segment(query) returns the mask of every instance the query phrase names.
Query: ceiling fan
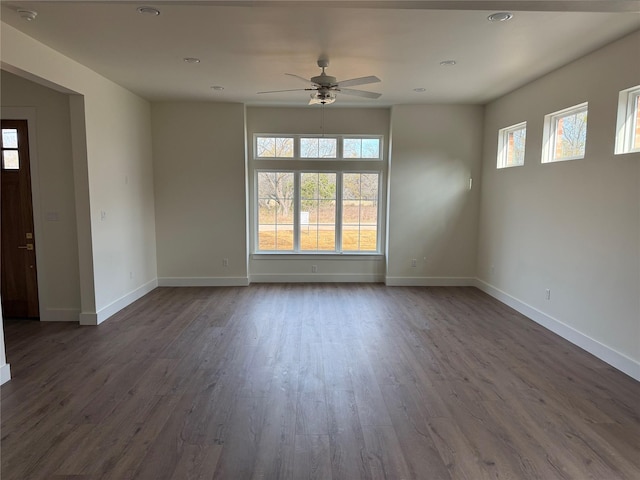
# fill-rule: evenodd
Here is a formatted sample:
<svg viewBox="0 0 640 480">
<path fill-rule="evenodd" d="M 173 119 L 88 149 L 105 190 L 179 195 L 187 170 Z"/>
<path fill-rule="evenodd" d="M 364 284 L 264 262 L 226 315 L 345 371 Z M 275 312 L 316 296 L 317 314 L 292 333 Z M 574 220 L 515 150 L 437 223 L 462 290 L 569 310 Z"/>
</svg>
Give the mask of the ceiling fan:
<svg viewBox="0 0 640 480">
<path fill-rule="evenodd" d="M 339 93 L 373 99 L 379 98 L 382 94 L 368 91 L 346 88 L 344 87 L 349 87 L 381 82 L 377 76 L 369 76 L 339 81 L 335 77 L 327 75 L 325 71 L 329 64 L 328 58 L 319 58 L 317 64 L 322 70 L 321 74 L 310 79 L 306 79 L 297 75 L 288 73 L 284 74 L 290 76 L 312 85 L 307 88 L 257 92 L 259 94 L 264 94 L 294 91 L 312 91 L 309 105 L 316 104 L 332 104 L 336 99 L 336 94 Z"/>
</svg>

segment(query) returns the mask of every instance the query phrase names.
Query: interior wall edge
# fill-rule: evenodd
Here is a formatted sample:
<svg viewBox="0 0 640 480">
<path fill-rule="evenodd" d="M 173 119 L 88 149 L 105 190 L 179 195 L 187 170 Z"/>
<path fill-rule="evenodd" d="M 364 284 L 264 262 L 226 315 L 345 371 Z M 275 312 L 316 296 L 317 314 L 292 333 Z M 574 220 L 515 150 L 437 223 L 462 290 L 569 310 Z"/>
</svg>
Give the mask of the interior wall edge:
<svg viewBox="0 0 640 480">
<path fill-rule="evenodd" d="M 7 382 L 11 379 L 10 364 L 6 363 L 6 364 L 0 366 L 0 385 L 1 385 Z"/>
<path fill-rule="evenodd" d="M 82 312 L 80 315 L 80 325 L 98 325 L 117 313 L 137 300 L 154 290 L 158 285 L 158 279 L 154 279 L 135 289 L 108 305 L 95 312 Z"/>
</svg>

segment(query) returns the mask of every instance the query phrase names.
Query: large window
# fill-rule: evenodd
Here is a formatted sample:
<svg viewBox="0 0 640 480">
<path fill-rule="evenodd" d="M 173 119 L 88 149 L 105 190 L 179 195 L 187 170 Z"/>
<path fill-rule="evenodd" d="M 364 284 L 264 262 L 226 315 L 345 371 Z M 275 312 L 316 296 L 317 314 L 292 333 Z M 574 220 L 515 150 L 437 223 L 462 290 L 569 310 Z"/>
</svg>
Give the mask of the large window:
<svg viewBox="0 0 640 480">
<path fill-rule="evenodd" d="M 584 157 L 586 144 L 587 128 L 588 104 L 584 103 L 579 105 L 550 114 L 545 116 L 544 134 L 542 158 L 543 163 L 580 159 Z"/>
<path fill-rule="evenodd" d="M 526 122 L 515 125 L 499 130 L 498 147 L 497 168 L 504 168 L 516 166 L 522 166 L 524 163 L 526 136 Z"/>
<path fill-rule="evenodd" d="M 640 85 L 632 88 L 621 91 L 619 95 L 618 116 L 616 134 L 615 154 L 620 154 L 636 152 L 640 152 Z"/>
<path fill-rule="evenodd" d="M 255 253 L 381 253 L 380 219 L 381 215 L 382 137 L 317 137 L 298 135 L 277 137 L 257 135 L 254 142 L 254 197 Z M 275 149 L 278 144 L 291 146 L 292 156 L 278 156 Z"/>
</svg>

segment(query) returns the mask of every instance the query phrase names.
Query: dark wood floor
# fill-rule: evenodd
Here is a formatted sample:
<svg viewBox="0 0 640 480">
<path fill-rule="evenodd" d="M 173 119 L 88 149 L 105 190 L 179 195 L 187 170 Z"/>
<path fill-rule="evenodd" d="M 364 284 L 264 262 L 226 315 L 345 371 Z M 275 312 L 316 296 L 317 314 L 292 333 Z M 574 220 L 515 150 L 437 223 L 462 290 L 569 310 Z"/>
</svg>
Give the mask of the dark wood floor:
<svg viewBox="0 0 640 480">
<path fill-rule="evenodd" d="M 5 320 L 7 354 L 14 378 L 1 388 L 2 438 L 1 448 L 2 480 L 126 479 L 321 479 L 546 479 L 640 479 L 640 384 L 545 330 L 474 288 L 416 288 L 328 284 L 324 285 L 257 285 L 235 288 L 159 288 L 98 327 Z"/>
</svg>

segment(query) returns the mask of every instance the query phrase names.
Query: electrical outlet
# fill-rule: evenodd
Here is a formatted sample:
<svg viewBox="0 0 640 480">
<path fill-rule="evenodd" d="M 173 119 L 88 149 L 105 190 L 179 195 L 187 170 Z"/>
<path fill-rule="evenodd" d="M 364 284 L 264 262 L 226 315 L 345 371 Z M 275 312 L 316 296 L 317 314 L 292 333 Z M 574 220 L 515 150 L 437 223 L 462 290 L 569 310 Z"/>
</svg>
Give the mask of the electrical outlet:
<svg viewBox="0 0 640 480">
<path fill-rule="evenodd" d="M 132 279 L 134 278 L 134 274 L 131 270 L 129 273 L 129 278 Z"/>
<path fill-rule="evenodd" d="M 317 273 L 317 265 L 312 265 L 311 268 L 311 272 L 313 273 Z"/>
<path fill-rule="evenodd" d="M 229 260 L 228 258 L 224 258 L 222 262 L 223 266 L 224 267 L 228 267 L 229 265 Z"/>
<path fill-rule="evenodd" d="M 411 267 L 414 268 L 412 267 L 417 267 L 417 259 L 412 259 L 411 262 Z"/>
<path fill-rule="evenodd" d="M 545 298 L 546 300 L 550 300 L 550 289 L 546 289 L 545 292 Z"/>
</svg>

